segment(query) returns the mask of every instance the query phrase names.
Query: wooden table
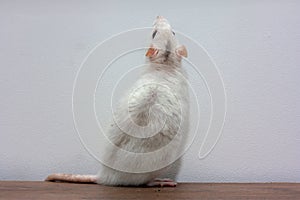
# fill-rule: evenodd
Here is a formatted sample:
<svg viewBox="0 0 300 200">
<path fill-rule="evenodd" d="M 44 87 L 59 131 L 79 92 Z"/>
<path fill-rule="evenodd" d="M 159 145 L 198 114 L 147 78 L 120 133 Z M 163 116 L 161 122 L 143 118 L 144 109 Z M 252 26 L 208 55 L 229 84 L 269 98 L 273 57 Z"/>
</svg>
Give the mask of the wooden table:
<svg viewBox="0 0 300 200">
<path fill-rule="evenodd" d="M 41 182 L 8 181 L 0 181 L 0 199 L 6 200 L 17 199 L 40 199 L 44 200 L 69 199 L 75 200 L 80 199 L 104 199 L 108 200 L 113 199 L 140 199 L 144 200 L 167 199 L 220 199 L 289 199 L 300 199 L 300 183 L 248 183 L 244 184 L 236 183 L 179 183 L 177 187 L 173 188 L 160 188 L 126 187 L 112 187 L 93 184 L 84 184 Z"/>
</svg>

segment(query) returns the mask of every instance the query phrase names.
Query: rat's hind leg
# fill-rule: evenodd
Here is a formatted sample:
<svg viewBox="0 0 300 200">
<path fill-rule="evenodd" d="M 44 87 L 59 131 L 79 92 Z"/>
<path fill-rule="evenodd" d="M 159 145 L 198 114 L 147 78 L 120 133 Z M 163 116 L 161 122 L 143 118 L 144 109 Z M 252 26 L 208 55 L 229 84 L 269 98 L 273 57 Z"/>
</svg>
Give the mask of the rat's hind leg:
<svg viewBox="0 0 300 200">
<path fill-rule="evenodd" d="M 158 187 L 156 186 L 163 187 L 176 187 L 177 183 L 172 180 L 173 179 L 165 178 L 157 178 L 147 184 L 147 186 L 152 187 Z"/>
</svg>

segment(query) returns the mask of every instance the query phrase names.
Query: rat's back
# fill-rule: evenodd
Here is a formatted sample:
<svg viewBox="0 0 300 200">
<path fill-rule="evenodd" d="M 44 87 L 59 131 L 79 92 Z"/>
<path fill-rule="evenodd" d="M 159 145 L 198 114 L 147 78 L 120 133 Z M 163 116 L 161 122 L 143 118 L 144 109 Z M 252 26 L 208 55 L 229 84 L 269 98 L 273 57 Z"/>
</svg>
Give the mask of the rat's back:
<svg viewBox="0 0 300 200">
<path fill-rule="evenodd" d="M 177 159 L 182 150 L 188 129 L 188 91 L 185 74 L 181 68 L 175 69 L 171 71 L 159 70 L 155 69 L 157 64 L 150 64 L 146 72 L 133 86 L 120 102 L 119 108 L 115 114 L 115 124 L 109 128 L 107 135 L 113 145 L 105 149 L 106 158 L 111 160 L 114 166 L 126 166 L 129 170 L 137 169 L 137 173 L 131 173 L 113 169 L 104 165 L 98 173 L 98 183 L 109 185 L 138 185 L 145 184 L 157 177 L 167 169 L 169 165 L 160 167 L 163 161 L 170 164 Z M 149 159 L 141 161 L 139 157 L 126 156 L 126 152 L 123 157 L 118 156 L 120 149 L 135 154 L 146 154 L 156 151 L 161 151 L 156 157 L 149 157 Z M 140 173 L 140 170 L 146 167 L 149 172 Z M 113 160 L 117 157 L 119 159 Z"/>
</svg>

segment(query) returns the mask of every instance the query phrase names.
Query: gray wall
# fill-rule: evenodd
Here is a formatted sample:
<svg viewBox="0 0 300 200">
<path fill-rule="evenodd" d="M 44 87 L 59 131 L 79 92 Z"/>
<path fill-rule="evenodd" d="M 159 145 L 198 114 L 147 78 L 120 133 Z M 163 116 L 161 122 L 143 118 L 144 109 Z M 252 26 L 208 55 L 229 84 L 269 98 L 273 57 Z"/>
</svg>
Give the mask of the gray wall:
<svg viewBox="0 0 300 200">
<path fill-rule="evenodd" d="M 0 180 L 42 180 L 48 173 L 59 172 L 92 174 L 96 172 L 99 164 L 82 146 L 74 128 L 72 110 L 72 91 L 74 79 L 81 63 L 91 49 L 99 43 L 112 35 L 128 29 L 148 26 L 152 24 L 154 17 L 159 14 L 169 19 L 175 29 L 184 33 L 199 42 L 208 52 L 218 66 L 224 80 L 228 101 L 227 117 L 223 133 L 216 147 L 205 159 L 199 160 L 198 156 L 201 140 L 196 140 L 183 158 L 183 165 L 178 177 L 179 181 L 223 182 L 276 181 L 300 181 L 300 107 L 299 76 L 300 32 L 299 1 L 249 1 L 242 3 L 238 1 L 171 1 L 162 3 L 162 1 L 114 1 L 105 2 L 97 1 L 63 1 L 0 1 L 0 93 Z M 107 118 L 104 114 L 103 121 Z"/>
</svg>

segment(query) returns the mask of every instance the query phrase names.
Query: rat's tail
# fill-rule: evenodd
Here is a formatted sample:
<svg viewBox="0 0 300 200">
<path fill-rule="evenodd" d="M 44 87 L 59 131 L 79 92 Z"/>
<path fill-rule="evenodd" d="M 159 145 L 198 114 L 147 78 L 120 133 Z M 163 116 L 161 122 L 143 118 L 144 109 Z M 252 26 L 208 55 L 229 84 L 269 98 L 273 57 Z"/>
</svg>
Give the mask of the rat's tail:
<svg viewBox="0 0 300 200">
<path fill-rule="evenodd" d="M 63 182 L 80 183 L 96 183 L 97 180 L 97 176 L 95 175 L 83 175 L 67 174 L 55 173 L 57 174 L 52 174 L 48 176 L 45 180 L 46 181 L 59 182 Z"/>
</svg>

